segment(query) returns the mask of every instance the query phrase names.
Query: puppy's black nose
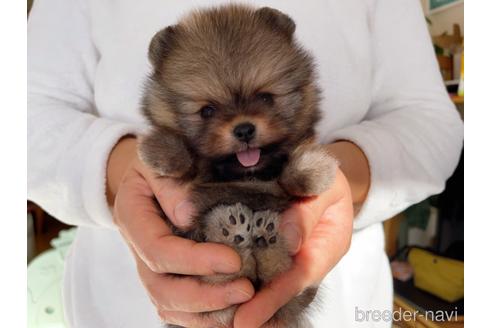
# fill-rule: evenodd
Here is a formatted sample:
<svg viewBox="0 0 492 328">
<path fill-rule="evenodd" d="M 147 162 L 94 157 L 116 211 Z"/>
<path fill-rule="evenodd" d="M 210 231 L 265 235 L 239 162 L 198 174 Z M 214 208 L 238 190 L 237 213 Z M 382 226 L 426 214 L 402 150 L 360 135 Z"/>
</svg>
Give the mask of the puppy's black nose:
<svg viewBox="0 0 492 328">
<path fill-rule="evenodd" d="M 233 132 L 235 136 L 238 140 L 243 142 L 247 142 L 253 139 L 255 135 L 255 126 L 251 123 L 241 123 L 235 127 Z"/>
</svg>

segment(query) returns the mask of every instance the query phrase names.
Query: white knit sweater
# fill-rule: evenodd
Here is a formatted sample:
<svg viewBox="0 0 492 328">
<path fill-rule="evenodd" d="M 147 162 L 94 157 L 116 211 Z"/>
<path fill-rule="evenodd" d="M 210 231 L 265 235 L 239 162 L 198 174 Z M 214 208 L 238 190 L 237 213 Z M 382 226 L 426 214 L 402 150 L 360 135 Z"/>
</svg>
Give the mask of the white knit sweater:
<svg viewBox="0 0 492 328">
<path fill-rule="evenodd" d="M 130 253 L 113 225 L 105 196 L 105 171 L 108 154 L 121 136 L 139 131 L 146 126 L 138 107 L 142 84 L 150 68 L 146 54 L 149 41 L 156 31 L 173 23 L 189 9 L 213 3 L 209 0 L 139 0 L 36 0 L 28 24 L 28 197 L 60 220 L 81 226 L 66 267 L 64 296 L 67 316 L 73 327 L 108 328 L 121 327 L 136 328 L 159 327 L 158 318 L 138 279 Z M 355 222 L 355 229 L 351 250 L 325 279 L 325 301 L 321 311 L 314 315 L 316 327 L 390 327 L 384 320 L 359 322 L 355 310 L 385 310 L 391 308 L 391 283 L 380 222 L 421 200 L 442 190 L 446 179 L 452 172 L 457 162 L 463 139 L 462 122 L 445 92 L 418 0 L 286 0 L 282 1 L 248 1 L 277 8 L 292 16 L 297 25 L 296 37 L 315 55 L 323 94 L 322 106 L 323 117 L 317 128 L 320 141 L 326 143 L 341 139 L 349 140 L 360 146 L 368 157 L 371 171 L 371 185 L 368 197 Z"/>
</svg>

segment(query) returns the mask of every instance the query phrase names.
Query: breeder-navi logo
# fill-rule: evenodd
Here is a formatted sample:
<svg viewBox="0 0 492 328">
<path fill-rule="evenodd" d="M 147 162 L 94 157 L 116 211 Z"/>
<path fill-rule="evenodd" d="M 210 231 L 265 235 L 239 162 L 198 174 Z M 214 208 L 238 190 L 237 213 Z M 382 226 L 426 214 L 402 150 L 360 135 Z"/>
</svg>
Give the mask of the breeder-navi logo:
<svg viewBox="0 0 492 328">
<path fill-rule="evenodd" d="M 384 310 L 362 310 L 355 306 L 355 322 L 381 322 L 406 321 L 404 322 L 414 321 L 418 318 L 424 318 L 424 319 L 438 322 L 453 321 L 458 321 L 458 314 L 456 306 L 454 311 L 443 311 L 439 310 L 435 311 L 427 311 L 421 312 L 417 310 L 413 311 L 400 309 L 398 311 Z"/>
</svg>

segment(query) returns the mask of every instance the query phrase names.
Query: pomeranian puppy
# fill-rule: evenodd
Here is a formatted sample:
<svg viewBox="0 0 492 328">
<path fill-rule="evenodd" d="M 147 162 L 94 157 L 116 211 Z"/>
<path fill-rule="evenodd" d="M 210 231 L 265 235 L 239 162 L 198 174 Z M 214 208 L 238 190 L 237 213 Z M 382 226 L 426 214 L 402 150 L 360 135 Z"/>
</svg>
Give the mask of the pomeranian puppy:
<svg viewBox="0 0 492 328">
<path fill-rule="evenodd" d="M 323 147 L 314 142 L 314 126 L 320 116 L 318 108 L 320 93 L 315 81 L 315 71 L 312 57 L 294 39 L 295 24 L 291 18 L 277 10 L 265 7 L 258 9 L 241 5 L 226 5 L 219 7 L 195 11 L 182 19 L 178 24 L 166 28 L 154 35 L 149 48 L 149 59 L 154 68 L 146 84 L 143 100 L 143 111 L 153 127 L 139 142 L 139 154 L 142 160 L 160 176 L 170 177 L 192 185 L 192 198 L 198 212 L 191 230 L 183 231 L 173 227 L 176 234 L 201 242 L 218 242 L 232 247 L 241 255 L 242 267 L 238 274 L 200 277 L 204 282 L 219 283 L 243 277 L 249 278 L 257 289 L 261 289 L 277 275 L 289 269 L 293 260 L 288 253 L 284 239 L 278 233 L 280 213 L 299 198 L 317 195 L 328 189 L 334 178 L 337 163 Z M 272 327 L 306 328 L 311 325 L 305 312 L 315 296 L 317 288 L 313 287 L 303 292 L 279 310 L 267 324 Z M 215 317 L 222 327 L 231 327 L 236 305 L 227 309 L 203 314 Z"/>
</svg>

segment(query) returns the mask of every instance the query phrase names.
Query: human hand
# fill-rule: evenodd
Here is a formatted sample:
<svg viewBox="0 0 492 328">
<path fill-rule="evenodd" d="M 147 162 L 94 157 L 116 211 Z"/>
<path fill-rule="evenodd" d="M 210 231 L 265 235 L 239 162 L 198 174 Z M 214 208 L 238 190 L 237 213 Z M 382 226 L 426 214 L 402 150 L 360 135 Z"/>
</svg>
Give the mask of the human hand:
<svg viewBox="0 0 492 328">
<path fill-rule="evenodd" d="M 237 310 L 234 321 L 234 328 L 247 328 L 260 327 L 265 323 L 284 305 L 297 295 L 308 287 L 317 286 L 328 273 L 349 249 L 352 232 L 353 208 L 350 185 L 341 170 L 337 169 L 335 180 L 331 188 L 320 195 L 295 204 L 283 214 L 280 229 L 286 239 L 293 258 L 293 265 L 290 270 L 280 275 L 256 294 L 251 300 L 241 305 Z"/>
<path fill-rule="evenodd" d="M 167 216 L 175 225 L 183 227 L 192 213 L 191 203 L 187 202 L 187 186 L 180 185 L 171 179 L 157 178 L 150 171 L 136 156 L 136 141 L 133 137 L 121 140 L 112 152 L 108 164 L 108 202 L 113 205 L 113 213 L 114 221 L 134 255 L 139 276 L 162 320 L 168 323 L 189 327 L 208 327 L 216 325 L 197 313 L 223 309 L 249 300 L 254 295 L 254 289 L 248 279 L 241 279 L 221 285 L 210 285 L 201 283 L 195 279 L 183 277 L 178 279 L 169 274 L 198 275 L 211 275 L 219 273 L 233 273 L 239 271 L 241 264 L 239 256 L 233 249 L 223 245 L 211 243 L 199 243 L 173 235 L 170 229 L 160 216 L 159 205 Z M 154 201 L 155 196 L 159 204 Z"/>
</svg>

